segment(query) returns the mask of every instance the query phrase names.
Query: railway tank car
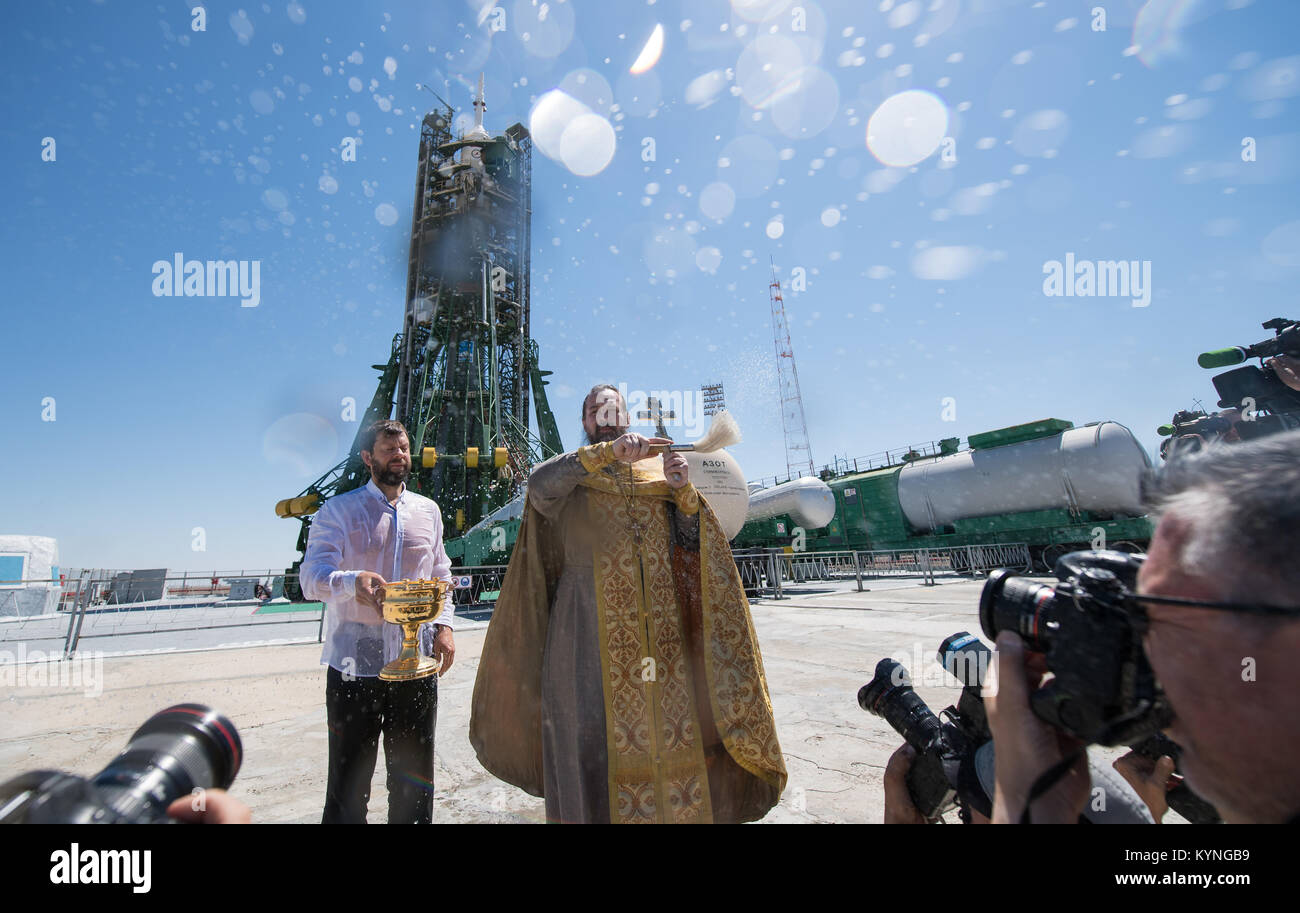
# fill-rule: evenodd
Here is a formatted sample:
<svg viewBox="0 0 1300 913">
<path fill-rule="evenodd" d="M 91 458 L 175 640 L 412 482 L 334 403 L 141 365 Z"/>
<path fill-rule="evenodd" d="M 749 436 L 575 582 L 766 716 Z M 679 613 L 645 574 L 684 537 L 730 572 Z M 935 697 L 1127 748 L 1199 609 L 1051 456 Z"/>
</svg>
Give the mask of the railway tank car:
<svg viewBox="0 0 1300 913">
<path fill-rule="evenodd" d="M 1025 543 L 1038 569 L 1049 570 L 1061 553 L 1098 546 L 1143 551 L 1153 531 L 1140 502 L 1139 481 L 1151 460 L 1129 430 L 1114 421 L 1093 422 L 1079 427 L 1061 419 L 1047 419 L 969 436 L 967 449 L 960 449 L 958 439 L 942 441 L 927 455 L 913 450 L 892 464 L 838 475 L 822 474 L 836 502 L 833 519 L 820 529 L 803 528 L 788 515 L 749 520 L 734 543 L 736 547 L 771 546 L 802 547 L 808 550 L 869 550 L 935 548 L 984 544 Z"/>
</svg>

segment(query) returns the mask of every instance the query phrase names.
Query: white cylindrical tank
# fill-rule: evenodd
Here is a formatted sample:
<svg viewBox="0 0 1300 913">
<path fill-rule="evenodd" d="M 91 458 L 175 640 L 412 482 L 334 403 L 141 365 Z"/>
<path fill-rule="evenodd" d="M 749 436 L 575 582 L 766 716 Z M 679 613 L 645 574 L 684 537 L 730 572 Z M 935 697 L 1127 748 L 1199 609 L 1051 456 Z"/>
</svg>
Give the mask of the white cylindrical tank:
<svg viewBox="0 0 1300 913">
<path fill-rule="evenodd" d="M 57 611 L 61 591 L 59 576 L 57 540 L 49 537 L 18 535 L 0 535 L 0 616 L 27 616 L 48 614 Z"/>
<path fill-rule="evenodd" d="M 835 513 L 835 501 L 833 493 L 827 484 L 814 477 L 803 477 L 776 486 L 751 493 L 746 520 L 757 520 L 787 514 L 796 524 L 805 529 L 819 529 L 830 523 Z"/>
<path fill-rule="evenodd" d="M 959 520 L 1005 513 L 1052 509 L 1072 509 L 1107 513 L 1144 514 L 1139 491 L 1140 475 L 1151 465 L 1147 454 L 1127 428 L 1109 420 L 1072 429 L 1047 437 L 980 450 L 971 450 L 907 465 L 898 474 L 898 497 L 906 519 L 917 530 L 936 529 Z"/>
</svg>

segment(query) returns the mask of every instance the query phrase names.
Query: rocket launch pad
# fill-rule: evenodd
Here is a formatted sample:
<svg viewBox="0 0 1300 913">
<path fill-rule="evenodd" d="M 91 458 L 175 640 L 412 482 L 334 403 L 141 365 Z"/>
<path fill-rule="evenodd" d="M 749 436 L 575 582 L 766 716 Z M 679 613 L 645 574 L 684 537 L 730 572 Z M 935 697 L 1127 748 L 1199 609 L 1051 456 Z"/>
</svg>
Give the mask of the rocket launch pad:
<svg viewBox="0 0 1300 913">
<path fill-rule="evenodd" d="M 533 464 L 564 449 L 544 392 L 546 371 L 539 369 L 537 344 L 530 335 L 531 197 L 531 136 L 520 122 L 494 136 L 484 124 L 486 103 L 481 75 L 474 101 L 475 123 L 459 137 L 454 132 L 455 110 L 444 101 L 423 117 L 418 154 L 403 321 L 386 365 L 374 365 L 381 373 L 379 385 L 359 427 L 387 417 L 403 422 L 410 435 L 412 466 L 409 488 L 438 502 L 450 537 L 464 530 L 517 495 Z M 297 548 L 304 552 L 312 515 L 327 498 L 364 485 L 370 475 L 361 460 L 359 440 L 355 440 L 348 457 L 294 498 L 279 502 L 276 514 L 303 520 Z M 530 397 L 535 408 L 536 434 L 529 430 Z"/>
</svg>

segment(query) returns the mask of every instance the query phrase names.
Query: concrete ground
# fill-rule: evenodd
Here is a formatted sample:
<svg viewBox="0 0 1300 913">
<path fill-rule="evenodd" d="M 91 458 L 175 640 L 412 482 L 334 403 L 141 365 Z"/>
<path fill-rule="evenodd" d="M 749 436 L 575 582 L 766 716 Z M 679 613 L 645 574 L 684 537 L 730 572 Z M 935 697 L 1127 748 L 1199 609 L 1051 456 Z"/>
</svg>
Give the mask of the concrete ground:
<svg viewBox="0 0 1300 913">
<path fill-rule="evenodd" d="M 960 689 L 933 661 L 940 641 L 959 630 L 979 633 L 977 609 L 981 583 L 948 579 L 928 588 L 913 581 L 872 581 L 868 592 L 857 593 L 852 582 L 809 584 L 787 592 L 789 598 L 753 602 L 752 607 L 790 778 L 781 802 L 765 822 L 881 822 L 883 807 L 881 780 L 885 762 L 902 740 L 883 721 L 859 709 L 855 696 L 882 656 L 892 656 L 908 668 L 920 694 L 936 712 L 956 700 Z M 0 682 L 0 770 L 5 778 L 26 770 L 51 767 L 90 776 L 120 751 L 135 728 L 154 712 L 179 701 L 209 704 L 229 716 L 241 731 L 246 759 L 231 792 L 252 807 L 256 822 L 318 822 L 326 783 L 327 741 L 320 645 L 312 643 L 103 658 L 99 695 L 82 680 L 58 687 L 22 678 Z M 467 739 L 470 698 L 487 623 L 467 620 L 456 634 L 456 665 L 441 681 L 437 731 L 434 822 L 542 822 L 543 802 L 495 779 L 479 766 Z M 382 746 L 369 806 L 371 822 L 387 819 Z"/>
</svg>

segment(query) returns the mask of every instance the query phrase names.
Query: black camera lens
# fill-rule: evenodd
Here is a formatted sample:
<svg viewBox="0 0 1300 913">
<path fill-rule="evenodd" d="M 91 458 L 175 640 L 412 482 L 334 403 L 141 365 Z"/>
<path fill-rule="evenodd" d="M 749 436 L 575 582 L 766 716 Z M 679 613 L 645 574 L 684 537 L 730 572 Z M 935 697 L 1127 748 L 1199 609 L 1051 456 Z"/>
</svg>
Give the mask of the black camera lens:
<svg viewBox="0 0 1300 913">
<path fill-rule="evenodd" d="M 992 660 L 993 652 L 974 635 L 963 631 L 952 635 L 944 640 L 940 645 L 937 658 L 940 665 L 965 686 L 982 686 L 988 667 Z"/>
<path fill-rule="evenodd" d="M 934 743 L 942 738 L 942 723 L 914 690 L 906 669 L 898 662 L 886 657 L 878 663 L 872 680 L 858 691 L 858 702 L 862 709 L 883 718 L 919 753 L 923 753 Z"/>
<path fill-rule="evenodd" d="M 991 573 L 982 591 L 980 603 L 980 624 L 985 635 L 994 641 L 1000 631 L 1010 630 L 1018 634 L 1025 640 L 1027 648 L 1035 652 L 1046 652 L 1050 644 L 1050 637 L 1055 627 L 1052 618 L 1056 593 L 1053 587 L 1018 578 L 1012 571 L 1001 569 Z"/>
<path fill-rule="evenodd" d="M 235 727 L 224 715 L 200 704 L 179 704 L 157 713 L 137 729 L 122 752 L 92 780 L 107 805 L 121 820 L 142 822 L 162 819 L 171 802 L 200 788 L 229 788 L 242 762 L 242 743 Z"/>
</svg>

